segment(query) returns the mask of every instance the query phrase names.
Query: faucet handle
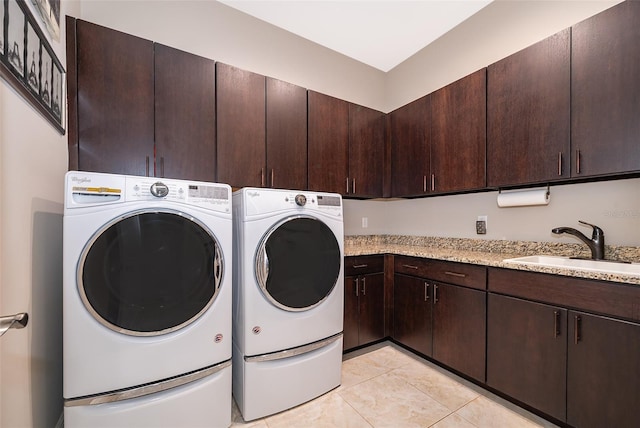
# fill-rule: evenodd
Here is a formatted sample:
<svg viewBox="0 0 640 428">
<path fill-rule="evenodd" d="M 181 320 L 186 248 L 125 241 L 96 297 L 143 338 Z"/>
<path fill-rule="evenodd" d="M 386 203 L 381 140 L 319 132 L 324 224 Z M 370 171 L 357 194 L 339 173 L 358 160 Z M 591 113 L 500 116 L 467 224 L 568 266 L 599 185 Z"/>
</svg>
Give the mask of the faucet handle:
<svg viewBox="0 0 640 428">
<path fill-rule="evenodd" d="M 593 232 L 592 237 L 594 239 L 598 237 L 604 236 L 604 234 L 603 230 L 599 227 L 595 225 L 591 224 L 581 220 L 578 220 L 579 223 L 590 226 L 593 228 Z"/>
</svg>

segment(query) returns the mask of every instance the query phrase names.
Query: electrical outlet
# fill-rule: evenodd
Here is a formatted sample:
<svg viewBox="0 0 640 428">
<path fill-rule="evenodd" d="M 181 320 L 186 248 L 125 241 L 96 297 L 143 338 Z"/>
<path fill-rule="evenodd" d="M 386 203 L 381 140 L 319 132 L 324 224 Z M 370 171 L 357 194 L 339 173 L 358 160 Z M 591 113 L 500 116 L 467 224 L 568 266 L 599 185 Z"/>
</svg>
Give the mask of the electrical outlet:
<svg viewBox="0 0 640 428">
<path fill-rule="evenodd" d="M 476 226 L 476 233 L 479 234 L 486 234 L 487 232 L 487 217 L 486 215 L 484 216 L 479 216 L 477 217 Z"/>
<path fill-rule="evenodd" d="M 368 226 L 368 218 L 366 217 L 362 217 L 362 228 L 367 228 Z"/>
</svg>

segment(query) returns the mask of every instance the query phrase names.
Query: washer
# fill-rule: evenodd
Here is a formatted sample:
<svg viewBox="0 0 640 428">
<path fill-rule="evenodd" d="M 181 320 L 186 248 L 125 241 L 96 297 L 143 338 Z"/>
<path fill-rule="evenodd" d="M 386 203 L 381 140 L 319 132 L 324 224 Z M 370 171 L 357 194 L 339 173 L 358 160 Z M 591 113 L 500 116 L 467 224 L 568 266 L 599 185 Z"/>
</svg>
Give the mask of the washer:
<svg viewBox="0 0 640 428">
<path fill-rule="evenodd" d="M 285 410 L 312 399 L 340 385 L 341 379 L 343 312 L 343 217 L 341 196 L 336 194 L 257 188 L 245 188 L 233 193 L 234 226 L 233 327 L 233 394 L 244 419 L 248 421 Z"/>
<path fill-rule="evenodd" d="M 66 427 L 199 427 L 203 426 L 228 427 L 231 422 L 231 391 L 232 213 L 231 188 L 224 184 L 70 171 L 66 174 L 63 243 L 63 372 L 64 418 Z"/>
</svg>

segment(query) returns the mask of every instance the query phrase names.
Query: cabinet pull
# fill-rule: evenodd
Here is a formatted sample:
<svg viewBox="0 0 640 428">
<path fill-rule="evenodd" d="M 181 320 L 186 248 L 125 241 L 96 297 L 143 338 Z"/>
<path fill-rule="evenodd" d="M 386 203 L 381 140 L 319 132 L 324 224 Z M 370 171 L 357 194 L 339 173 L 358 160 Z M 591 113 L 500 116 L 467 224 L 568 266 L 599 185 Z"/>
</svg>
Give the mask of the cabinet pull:
<svg viewBox="0 0 640 428">
<path fill-rule="evenodd" d="M 363 277 L 362 280 L 362 292 L 363 296 L 366 296 L 366 277 Z"/>
<path fill-rule="evenodd" d="M 574 342 L 577 346 L 578 343 L 581 339 L 580 328 L 581 330 L 581 317 L 577 314 L 574 318 Z"/>
<path fill-rule="evenodd" d="M 431 174 L 431 191 L 435 191 L 435 174 Z"/>
<path fill-rule="evenodd" d="M 354 177 L 352 180 L 352 193 L 355 194 L 356 194 L 356 180 Z"/>
<path fill-rule="evenodd" d="M 406 268 L 412 269 L 416 269 L 417 271 L 418 267 L 417 266 L 404 264 L 402 266 Z"/>
<path fill-rule="evenodd" d="M 562 152 L 559 152 L 558 155 L 558 176 L 562 176 Z"/>
<path fill-rule="evenodd" d="M 358 269 L 363 268 L 365 268 L 369 265 L 367 264 L 361 264 L 357 265 L 354 265 L 352 268 Z"/>
<path fill-rule="evenodd" d="M 426 194 L 427 188 L 427 179 L 426 175 L 423 175 L 423 192 L 425 192 Z"/>
<path fill-rule="evenodd" d="M 146 173 L 145 173 L 148 178 L 149 176 L 149 167 L 150 165 L 149 160 L 149 156 L 146 156 Z"/>
<path fill-rule="evenodd" d="M 349 194 L 349 179 L 347 176 L 346 181 L 346 194 Z"/>
<path fill-rule="evenodd" d="M 275 187 L 274 174 L 274 169 L 271 169 L 271 187 L 273 188 Z"/>
<path fill-rule="evenodd" d="M 580 157 L 580 150 L 576 150 L 576 173 L 579 174 L 581 173 Z"/>
<path fill-rule="evenodd" d="M 359 279 L 357 276 L 355 279 L 355 294 L 357 298 L 359 295 Z"/>
<path fill-rule="evenodd" d="M 434 284 L 434 304 L 438 302 L 437 292 L 438 290 L 438 285 L 436 284 Z"/>
<path fill-rule="evenodd" d="M 261 168 L 260 174 L 261 176 L 261 187 L 265 187 L 265 181 L 264 168 Z"/>
<path fill-rule="evenodd" d="M 164 157 L 161 157 L 160 160 L 160 176 L 163 177 L 165 176 L 164 169 Z"/>
<path fill-rule="evenodd" d="M 444 271 L 445 275 L 447 275 L 462 278 L 466 278 L 467 275 L 462 273 L 458 273 L 449 271 Z"/>
<path fill-rule="evenodd" d="M 428 289 L 429 285 L 426 281 L 424 284 L 424 301 L 427 302 L 429 298 L 428 293 Z"/>
<path fill-rule="evenodd" d="M 560 334 L 560 312 L 556 310 L 554 312 L 554 338 L 557 338 Z"/>
</svg>

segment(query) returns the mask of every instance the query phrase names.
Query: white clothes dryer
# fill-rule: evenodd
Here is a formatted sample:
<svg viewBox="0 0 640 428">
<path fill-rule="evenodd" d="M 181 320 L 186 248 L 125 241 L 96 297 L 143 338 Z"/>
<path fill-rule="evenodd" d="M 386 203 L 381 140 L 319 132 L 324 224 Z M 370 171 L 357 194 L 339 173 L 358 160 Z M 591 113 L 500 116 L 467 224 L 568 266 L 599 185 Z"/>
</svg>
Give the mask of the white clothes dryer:
<svg viewBox="0 0 640 428">
<path fill-rule="evenodd" d="M 248 421 L 282 411 L 312 399 L 338 386 L 341 380 L 343 314 L 343 264 L 344 246 L 342 200 L 339 194 L 259 188 L 245 188 L 233 193 L 234 224 L 233 367 L 233 394 L 244 419 Z"/>
<path fill-rule="evenodd" d="M 224 184 L 82 172 L 70 172 L 66 174 L 63 243 L 63 384 L 65 427 L 76 427 L 229 426 L 231 422 L 231 385 L 232 211 L 231 188 Z"/>
</svg>

